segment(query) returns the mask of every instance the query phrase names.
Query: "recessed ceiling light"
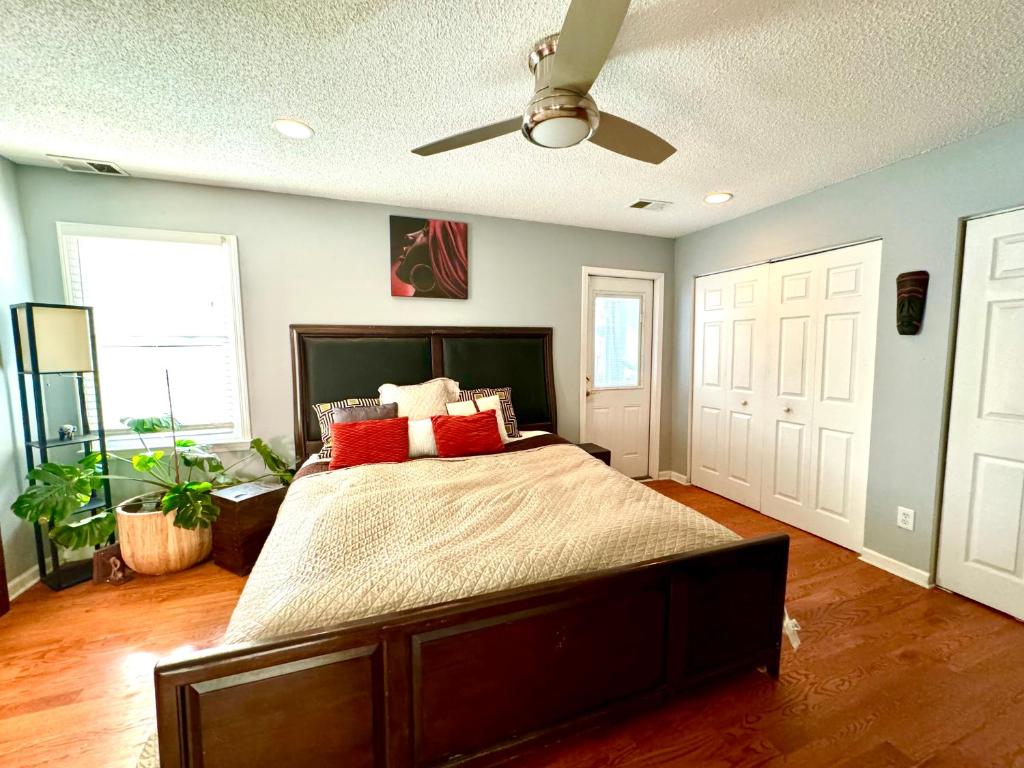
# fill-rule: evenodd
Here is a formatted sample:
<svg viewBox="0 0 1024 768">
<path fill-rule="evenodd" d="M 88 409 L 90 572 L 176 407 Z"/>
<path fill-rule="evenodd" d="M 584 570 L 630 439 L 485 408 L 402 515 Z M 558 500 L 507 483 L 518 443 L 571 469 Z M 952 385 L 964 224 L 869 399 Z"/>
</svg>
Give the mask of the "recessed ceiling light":
<svg viewBox="0 0 1024 768">
<path fill-rule="evenodd" d="M 308 139 L 313 135 L 314 131 L 308 124 L 299 120 L 292 118 L 277 118 L 270 124 L 275 130 L 284 136 L 295 139 Z"/>
<path fill-rule="evenodd" d="M 715 205 L 722 204 L 728 202 L 733 199 L 733 194 L 729 192 L 713 192 L 705 196 L 704 202 L 708 204 Z"/>
</svg>

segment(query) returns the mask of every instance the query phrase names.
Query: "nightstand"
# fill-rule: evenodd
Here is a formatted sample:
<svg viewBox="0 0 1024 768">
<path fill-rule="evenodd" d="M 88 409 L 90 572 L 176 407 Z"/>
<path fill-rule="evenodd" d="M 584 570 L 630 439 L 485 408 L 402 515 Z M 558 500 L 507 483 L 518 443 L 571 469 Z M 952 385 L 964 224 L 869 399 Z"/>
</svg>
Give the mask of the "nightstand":
<svg viewBox="0 0 1024 768">
<path fill-rule="evenodd" d="M 595 458 L 605 463 L 606 465 L 611 466 L 611 450 L 590 442 L 575 444 L 580 448 Z"/>
<path fill-rule="evenodd" d="M 283 486 L 257 482 L 250 482 L 217 491 L 212 494 L 214 502 L 220 511 L 219 517 L 212 525 L 213 559 L 216 564 L 240 576 L 248 575 L 252 568 L 275 521 L 278 508 L 288 489 Z"/>
</svg>

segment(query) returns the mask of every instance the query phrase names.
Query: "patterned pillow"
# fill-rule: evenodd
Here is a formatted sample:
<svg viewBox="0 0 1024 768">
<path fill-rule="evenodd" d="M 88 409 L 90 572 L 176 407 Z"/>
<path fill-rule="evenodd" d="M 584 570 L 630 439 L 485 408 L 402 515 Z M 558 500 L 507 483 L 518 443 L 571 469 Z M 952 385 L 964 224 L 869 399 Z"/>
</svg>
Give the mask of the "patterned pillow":
<svg viewBox="0 0 1024 768">
<path fill-rule="evenodd" d="M 475 400 L 486 397 L 496 396 L 500 399 L 502 418 L 505 426 L 505 430 L 508 438 L 517 438 L 521 436 L 518 429 L 517 419 L 513 408 L 510 387 L 500 388 L 482 388 L 460 391 L 458 399 L 462 401 Z"/>
<path fill-rule="evenodd" d="M 420 384 L 400 386 L 389 383 L 382 384 L 379 388 L 381 404 L 397 403 L 399 416 L 405 416 L 414 420 L 445 414 L 445 404 L 459 399 L 459 383 L 449 378 L 436 378 Z"/>
<path fill-rule="evenodd" d="M 361 408 L 380 406 L 381 404 L 378 398 L 349 398 L 344 400 L 315 404 L 313 408 L 317 418 L 323 445 L 319 454 L 321 458 L 330 459 L 332 442 L 331 431 L 331 426 L 334 421 L 332 412 L 336 409 Z"/>
</svg>

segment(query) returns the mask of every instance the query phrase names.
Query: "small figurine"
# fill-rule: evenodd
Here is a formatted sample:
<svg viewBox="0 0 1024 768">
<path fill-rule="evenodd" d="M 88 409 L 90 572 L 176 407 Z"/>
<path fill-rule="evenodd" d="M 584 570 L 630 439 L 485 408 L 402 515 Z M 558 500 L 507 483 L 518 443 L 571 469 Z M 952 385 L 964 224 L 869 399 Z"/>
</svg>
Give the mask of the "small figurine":
<svg viewBox="0 0 1024 768">
<path fill-rule="evenodd" d="M 107 584 L 119 586 L 132 579 L 134 573 L 125 563 L 121 555 L 120 544 L 116 543 L 93 552 L 93 574 L 92 583 L 97 584 Z"/>
<path fill-rule="evenodd" d="M 59 426 L 58 433 L 59 440 L 65 441 L 74 439 L 77 430 L 76 426 L 69 424 Z"/>
<path fill-rule="evenodd" d="M 126 569 L 121 561 L 118 557 L 114 556 L 109 560 L 111 572 L 106 582 L 115 585 L 119 585 L 125 582 L 129 577 Z"/>
</svg>

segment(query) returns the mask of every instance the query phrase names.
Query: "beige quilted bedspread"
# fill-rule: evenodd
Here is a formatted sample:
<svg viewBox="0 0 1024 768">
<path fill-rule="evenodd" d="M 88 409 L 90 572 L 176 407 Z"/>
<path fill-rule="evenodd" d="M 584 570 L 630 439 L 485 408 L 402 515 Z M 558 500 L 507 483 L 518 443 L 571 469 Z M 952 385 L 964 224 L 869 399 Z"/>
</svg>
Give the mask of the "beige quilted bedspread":
<svg viewBox="0 0 1024 768">
<path fill-rule="evenodd" d="M 230 643 L 266 639 L 370 616 L 647 560 L 674 553 L 700 549 L 740 538 L 728 529 L 618 473 L 572 445 L 553 445 L 520 452 L 462 459 L 427 459 L 398 464 L 376 465 L 314 475 L 298 480 L 288 492 L 272 531 L 235 610 L 225 640 Z"/>
</svg>

